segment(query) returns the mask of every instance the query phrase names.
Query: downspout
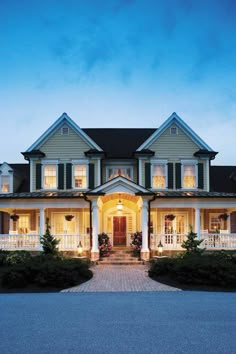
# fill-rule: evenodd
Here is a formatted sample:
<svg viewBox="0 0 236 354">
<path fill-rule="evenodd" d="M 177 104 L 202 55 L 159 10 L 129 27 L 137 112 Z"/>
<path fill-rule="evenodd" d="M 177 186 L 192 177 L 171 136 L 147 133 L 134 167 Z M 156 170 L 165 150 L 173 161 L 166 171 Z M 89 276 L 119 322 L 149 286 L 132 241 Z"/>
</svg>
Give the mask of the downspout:
<svg viewBox="0 0 236 354">
<path fill-rule="evenodd" d="M 157 197 L 157 196 L 155 193 L 153 197 L 151 198 L 153 199 L 148 200 L 148 246 L 150 249 L 150 229 L 151 213 L 151 202 L 155 200 Z"/>
<path fill-rule="evenodd" d="M 83 195 L 84 200 L 89 203 L 89 216 L 90 214 L 89 221 L 90 219 L 89 226 L 90 242 L 90 244 L 91 248 L 92 246 L 92 204 L 91 200 L 88 199 L 86 195 Z"/>
</svg>

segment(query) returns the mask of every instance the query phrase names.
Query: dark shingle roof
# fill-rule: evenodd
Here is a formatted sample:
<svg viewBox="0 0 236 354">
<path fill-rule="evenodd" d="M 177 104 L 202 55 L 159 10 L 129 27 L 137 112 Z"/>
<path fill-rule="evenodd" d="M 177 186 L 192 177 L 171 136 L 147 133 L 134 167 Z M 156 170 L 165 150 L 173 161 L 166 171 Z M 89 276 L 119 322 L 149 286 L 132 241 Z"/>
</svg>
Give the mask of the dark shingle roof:
<svg viewBox="0 0 236 354">
<path fill-rule="evenodd" d="M 232 193 L 236 193 L 236 166 L 211 166 L 210 171 L 210 181 L 211 191 L 220 192 Z"/>
<path fill-rule="evenodd" d="M 152 134 L 157 130 L 153 128 L 84 128 L 83 131 L 92 139 L 103 149 L 106 154 L 106 157 L 111 158 L 129 158 L 133 157 L 133 154 L 139 146 L 141 146 L 143 142 L 147 140 L 151 134 Z"/>
<path fill-rule="evenodd" d="M 30 167 L 28 163 L 26 164 L 24 164 L 12 163 L 8 165 L 11 166 L 14 172 L 14 176 L 18 178 L 19 178 L 20 183 L 16 191 L 14 192 L 19 192 L 17 193 L 24 192 L 29 192 L 30 190 Z"/>
</svg>

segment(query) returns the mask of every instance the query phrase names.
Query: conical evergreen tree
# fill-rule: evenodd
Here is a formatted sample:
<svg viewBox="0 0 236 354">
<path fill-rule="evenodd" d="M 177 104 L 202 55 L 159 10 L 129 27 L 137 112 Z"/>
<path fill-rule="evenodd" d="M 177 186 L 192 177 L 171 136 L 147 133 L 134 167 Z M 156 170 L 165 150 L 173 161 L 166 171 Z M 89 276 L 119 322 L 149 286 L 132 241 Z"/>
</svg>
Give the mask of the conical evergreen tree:
<svg viewBox="0 0 236 354">
<path fill-rule="evenodd" d="M 43 250 L 44 254 L 48 254 L 55 255 L 58 253 L 58 249 L 57 245 L 59 244 L 60 240 L 58 240 L 53 236 L 51 235 L 50 230 L 51 226 L 49 224 L 49 219 L 47 216 L 46 221 L 46 227 L 45 234 L 40 238 L 40 242 L 42 245 Z"/>
<path fill-rule="evenodd" d="M 202 240 L 198 240 L 197 237 L 197 233 L 193 232 L 192 227 L 191 225 L 190 227 L 190 232 L 189 232 L 186 240 L 184 241 L 183 242 L 181 246 L 182 248 L 186 249 L 186 253 L 187 255 L 192 254 L 200 254 L 204 252 L 204 249 L 198 247 L 204 241 Z"/>
</svg>

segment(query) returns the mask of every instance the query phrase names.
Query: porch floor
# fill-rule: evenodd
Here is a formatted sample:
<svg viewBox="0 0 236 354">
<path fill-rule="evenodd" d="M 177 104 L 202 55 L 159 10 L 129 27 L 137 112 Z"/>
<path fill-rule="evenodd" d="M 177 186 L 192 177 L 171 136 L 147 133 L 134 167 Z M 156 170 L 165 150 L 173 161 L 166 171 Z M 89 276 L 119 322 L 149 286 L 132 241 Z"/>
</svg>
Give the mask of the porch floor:
<svg viewBox="0 0 236 354">
<path fill-rule="evenodd" d="M 166 291 L 181 291 L 179 289 L 162 284 L 150 279 L 147 272 L 149 268 L 145 265 L 134 266 L 116 265 L 96 265 L 92 270 L 94 274 L 92 279 L 78 286 L 71 288 L 63 290 L 61 292 L 139 292 Z"/>
</svg>

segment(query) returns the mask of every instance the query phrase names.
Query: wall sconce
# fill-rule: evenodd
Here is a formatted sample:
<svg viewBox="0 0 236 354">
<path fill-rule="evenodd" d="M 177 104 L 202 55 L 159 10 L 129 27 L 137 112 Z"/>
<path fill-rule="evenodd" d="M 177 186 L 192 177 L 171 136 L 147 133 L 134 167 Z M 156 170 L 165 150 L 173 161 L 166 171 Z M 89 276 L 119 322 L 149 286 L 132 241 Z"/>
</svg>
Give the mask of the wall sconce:
<svg viewBox="0 0 236 354">
<path fill-rule="evenodd" d="M 123 204 L 120 198 L 120 196 L 119 194 L 119 199 L 117 205 L 117 209 L 118 211 L 122 211 L 123 209 Z"/>
<path fill-rule="evenodd" d="M 158 251 L 158 255 L 161 256 L 162 256 L 163 249 L 163 245 L 162 245 L 161 241 L 160 241 L 157 247 Z"/>
</svg>

